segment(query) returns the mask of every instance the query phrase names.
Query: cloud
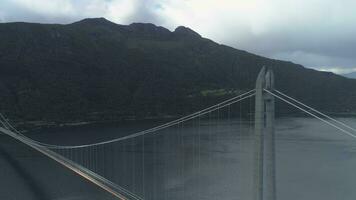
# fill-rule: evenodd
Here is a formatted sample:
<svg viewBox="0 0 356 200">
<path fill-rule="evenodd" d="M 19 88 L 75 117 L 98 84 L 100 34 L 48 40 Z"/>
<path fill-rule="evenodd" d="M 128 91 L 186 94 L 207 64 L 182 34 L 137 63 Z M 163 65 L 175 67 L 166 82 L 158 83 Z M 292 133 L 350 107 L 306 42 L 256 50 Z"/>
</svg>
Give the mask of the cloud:
<svg viewBox="0 0 356 200">
<path fill-rule="evenodd" d="M 0 10 L 0 20 L 3 22 L 12 22 L 19 21 L 49 23 L 69 23 L 89 17 L 104 17 L 117 23 L 121 23 L 126 24 L 134 22 L 146 22 L 161 23 L 163 18 L 156 12 L 159 8 L 159 4 L 154 0 L 74 0 L 0 0 L 1 5 Z"/>
<path fill-rule="evenodd" d="M 31 10 L 32 12 L 42 14 L 48 16 L 69 15 L 73 15 L 75 11 L 73 7 L 73 6 L 69 0 L 50 0 L 52 1 L 44 0 L 12 0 L 12 1 L 16 6 L 21 7 L 28 10 Z"/>
<path fill-rule="evenodd" d="M 356 1 L 350 0 L 339 1 L 325 0 L 298 0 L 294 1 L 276 0 L 263 1 L 261 0 L 251 0 L 247 1 L 243 0 L 220 1 L 206 0 L 191 0 L 187 1 L 174 1 L 166 4 L 166 16 L 170 17 L 177 24 L 183 24 L 192 27 L 200 33 L 219 42 L 231 45 L 237 48 L 246 50 L 269 57 L 288 60 L 308 66 L 306 67 L 329 69 L 327 68 L 353 69 L 356 65 L 356 59 L 354 53 L 356 50 L 356 26 L 356 12 L 353 11 L 356 6 Z"/>
<path fill-rule="evenodd" d="M 241 49 L 272 58 L 289 60 L 312 68 L 353 70 L 356 65 L 356 59 L 354 55 L 356 51 L 356 25 L 356 12 L 354 12 L 356 1 L 352 0 L 335 1 L 331 0 L 240 0 L 1 0 L 0 20 L 5 22 L 12 21 L 24 21 L 50 23 L 68 23 L 88 17 L 105 17 L 117 23 L 126 24 L 134 22 L 150 22 L 172 29 L 179 25 L 189 26 L 204 36 L 225 44 Z"/>
<path fill-rule="evenodd" d="M 287 51 L 283 52 L 277 53 L 272 56 L 272 57 L 276 59 L 292 61 L 292 62 L 297 63 L 303 62 L 305 66 L 310 66 L 315 69 L 325 71 L 330 71 L 335 73 L 340 74 L 348 73 L 356 71 L 355 62 L 356 61 L 352 58 L 338 57 L 312 53 L 300 51 Z M 319 66 L 313 66 L 316 62 Z M 338 65 L 341 63 L 345 64 L 342 66 Z"/>
<path fill-rule="evenodd" d="M 338 74 L 346 74 L 354 72 L 356 72 L 356 67 L 351 68 L 337 67 L 330 67 L 322 68 L 324 67 L 320 67 L 316 69 L 322 71 L 327 71 L 332 72 Z"/>
</svg>

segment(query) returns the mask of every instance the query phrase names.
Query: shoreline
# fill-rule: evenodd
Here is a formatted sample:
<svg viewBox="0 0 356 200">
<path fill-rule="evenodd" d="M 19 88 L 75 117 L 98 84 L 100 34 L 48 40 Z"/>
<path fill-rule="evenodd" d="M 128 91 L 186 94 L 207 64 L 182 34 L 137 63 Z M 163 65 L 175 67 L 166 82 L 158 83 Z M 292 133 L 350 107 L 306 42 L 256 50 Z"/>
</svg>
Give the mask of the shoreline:
<svg viewBox="0 0 356 200">
<path fill-rule="evenodd" d="M 26 132 L 50 128 L 60 128 L 73 127 L 77 127 L 89 125 L 116 123 L 138 122 L 148 121 L 152 120 L 161 121 L 173 120 L 179 117 L 180 116 L 172 116 L 168 115 L 166 116 L 155 117 L 135 118 L 125 118 L 110 120 L 94 120 L 80 121 L 78 120 L 70 122 L 61 122 L 49 121 L 39 120 L 33 121 L 17 122 L 13 122 L 14 126 L 20 130 L 20 132 Z"/>
<path fill-rule="evenodd" d="M 82 121 L 78 120 L 69 122 L 62 122 L 48 121 L 40 120 L 32 121 L 18 122 L 14 122 L 14 126 L 19 128 L 20 132 L 25 132 L 49 128 L 55 128 L 76 127 L 90 125 L 101 124 L 118 123 L 139 122 L 155 120 L 156 121 L 162 121 L 173 120 L 182 117 L 181 116 L 165 115 L 167 116 L 147 117 L 141 118 L 131 117 L 109 120 L 96 120 L 88 121 L 90 120 Z M 324 113 L 332 117 L 339 118 L 356 118 L 356 113 Z M 310 117 L 305 115 L 295 114 L 280 114 L 276 116 L 276 118 L 291 117 Z"/>
</svg>

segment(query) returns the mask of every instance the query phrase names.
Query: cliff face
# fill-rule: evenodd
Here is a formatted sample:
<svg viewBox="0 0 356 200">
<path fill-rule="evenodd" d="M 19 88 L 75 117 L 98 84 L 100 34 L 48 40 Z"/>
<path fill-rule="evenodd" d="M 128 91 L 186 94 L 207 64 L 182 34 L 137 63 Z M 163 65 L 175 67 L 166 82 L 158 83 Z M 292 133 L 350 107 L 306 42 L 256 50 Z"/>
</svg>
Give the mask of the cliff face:
<svg viewBox="0 0 356 200">
<path fill-rule="evenodd" d="M 356 111 L 356 80 L 349 79 L 330 73 L 316 71 L 288 62 L 269 59 L 216 43 L 185 27 L 178 27 L 173 33 L 167 29 L 150 24 L 135 23 L 127 26 L 116 24 L 102 18 L 97 19 L 86 19 L 69 25 L 19 23 L 0 23 L 0 110 L 12 116 L 25 120 L 54 120 L 101 119 L 105 118 L 116 119 L 127 116 L 136 116 L 140 117 L 184 114 L 237 94 L 242 91 L 252 89 L 258 72 L 262 65 L 273 66 L 276 76 L 276 87 L 322 110 L 339 112 Z"/>
</svg>

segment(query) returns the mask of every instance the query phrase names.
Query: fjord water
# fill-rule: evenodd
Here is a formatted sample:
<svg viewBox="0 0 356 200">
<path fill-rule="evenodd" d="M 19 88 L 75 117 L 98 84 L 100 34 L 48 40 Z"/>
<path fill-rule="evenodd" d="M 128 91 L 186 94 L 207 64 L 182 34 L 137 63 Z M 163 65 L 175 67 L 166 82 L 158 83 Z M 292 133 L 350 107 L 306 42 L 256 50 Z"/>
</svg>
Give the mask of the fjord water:
<svg viewBox="0 0 356 200">
<path fill-rule="evenodd" d="M 104 152 L 105 156 L 97 153 L 96 164 L 78 160 L 93 170 L 146 199 L 197 199 L 212 200 L 251 199 L 253 190 L 253 152 L 252 123 L 244 120 L 235 119 L 233 120 L 200 121 L 198 127 L 193 124 L 187 124 L 182 127 L 174 127 L 144 138 L 124 142 L 120 145 L 96 149 L 97 152 Z M 308 118 L 279 118 L 276 122 L 276 171 L 277 195 L 278 199 L 301 200 L 315 200 L 356 199 L 356 186 L 356 139 L 344 135 L 339 131 L 314 119 Z M 50 162 L 50 167 L 39 165 L 49 163 L 45 158 L 33 152 L 25 157 L 21 157 L 22 153 L 13 154 L 23 164 L 31 162 L 31 172 L 40 174 L 45 177 L 54 177 L 53 172 L 62 177 L 55 180 L 55 188 L 51 188 L 51 180 L 47 183 L 42 179 L 37 178 L 38 188 L 51 189 L 45 193 L 53 199 L 111 199 L 106 194 L 87 183 L 81 183 L 78 176 L 67 172 L 63 169 L 56 169 L 55 164 Z M 62 144 L 80 144 L 106 140 L 138 131 L 158 124 L 158 122 L 123 124 L 107 124 L 60 128 L 37 131 L 26 133 L 32 138 L 49 143 Z M 356 128 L 356 119 L 350 118 L 339 119 Z M 32 193 L 23 190 L 28 196 Z"/>
</svg>

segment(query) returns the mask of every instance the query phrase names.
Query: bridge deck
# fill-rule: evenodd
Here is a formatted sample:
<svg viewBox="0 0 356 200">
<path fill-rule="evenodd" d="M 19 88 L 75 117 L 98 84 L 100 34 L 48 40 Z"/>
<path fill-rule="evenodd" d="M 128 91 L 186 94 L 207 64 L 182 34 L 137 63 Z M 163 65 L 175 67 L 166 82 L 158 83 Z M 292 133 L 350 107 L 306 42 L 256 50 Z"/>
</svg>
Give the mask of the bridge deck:
<svg viewBox="0 0 356 200">
<path fill-rule="evenodd" d="M 97 187 L 91 183 L 40 153 L 21 143 L 5 135 L 0 134 L 0 199 L 52 200 L 51 199 L 91 200 L 93 199 L 110 200 L 115 198 L 113 196 Z"/>
</svg>

